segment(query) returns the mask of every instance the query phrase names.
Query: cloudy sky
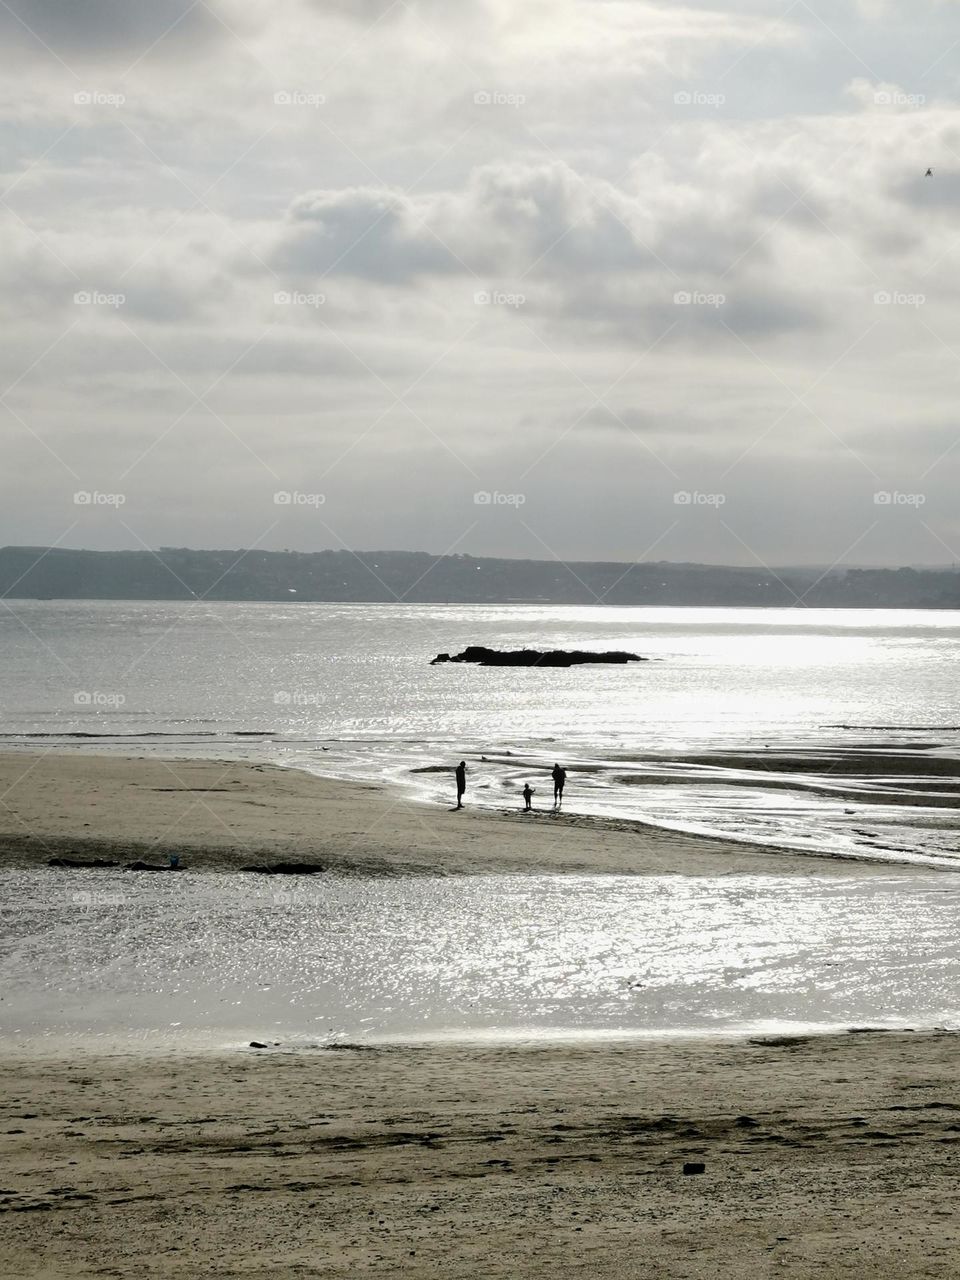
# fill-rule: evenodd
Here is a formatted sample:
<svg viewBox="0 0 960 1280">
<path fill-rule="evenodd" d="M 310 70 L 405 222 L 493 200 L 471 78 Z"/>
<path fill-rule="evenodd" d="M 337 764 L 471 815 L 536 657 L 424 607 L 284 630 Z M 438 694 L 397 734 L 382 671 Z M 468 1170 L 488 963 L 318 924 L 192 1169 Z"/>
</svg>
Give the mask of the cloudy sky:
<svg viewBox="0 0 960 1280">
<path fill-rule="evenodd" d="M 2 143 L 0 408 L 4 439 L 0 543 L 96 547 L 401 548 L 543 558 L 687 559 L 746 564 L 947 563 L 960 558 L 960 112 L 960 4 L 955 0 L 457 0 L 8 0 L 0 5 Z"/>
</svg>

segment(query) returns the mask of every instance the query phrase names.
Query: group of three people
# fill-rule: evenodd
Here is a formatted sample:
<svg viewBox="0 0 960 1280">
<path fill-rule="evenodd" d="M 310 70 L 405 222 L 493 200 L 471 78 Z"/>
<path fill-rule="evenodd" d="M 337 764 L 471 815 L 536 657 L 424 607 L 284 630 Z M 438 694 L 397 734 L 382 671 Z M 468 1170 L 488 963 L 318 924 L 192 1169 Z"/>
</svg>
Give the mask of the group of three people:
<svg viewBox="0 0 960 1280">
<path fill-rule="evenodd" d="M 554 807 L 561 807 L 567 771 L 556 762 L 551 769 L 554 787 Z M 463 808 L 463 799 L 466 789 L 466 766 L 465 761 L 461 761 L 455 769 L 457 792 L 457 800 L 456 809 Z M 528 781 L 523 788 L 525 811 L 531 811 L 534 792 Z"/>
</svg>

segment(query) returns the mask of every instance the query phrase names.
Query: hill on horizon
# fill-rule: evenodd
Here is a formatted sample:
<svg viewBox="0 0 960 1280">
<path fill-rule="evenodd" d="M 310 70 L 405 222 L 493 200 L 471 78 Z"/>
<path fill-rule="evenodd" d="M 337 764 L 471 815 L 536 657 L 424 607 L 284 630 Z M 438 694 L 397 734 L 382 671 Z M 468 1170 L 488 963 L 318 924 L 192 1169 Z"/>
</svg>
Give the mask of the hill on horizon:
<svg viewBox="0 0 960 1280">
<path fill-rule="evenodd" d="M 22 599 L 95 599 L 470 604 L 521 603 L 636 606 L 653 605 L 781 607 L 960 608 L 960 574 L 954 569 L 879 568 L 875 569 L 760 568 L 665 562 L 544 561 L 407 552 L 208 550 L 164 547 L 157 551 L 97 551 L 8 545 L 0 549 L 0 595 Z"/>
</svg>

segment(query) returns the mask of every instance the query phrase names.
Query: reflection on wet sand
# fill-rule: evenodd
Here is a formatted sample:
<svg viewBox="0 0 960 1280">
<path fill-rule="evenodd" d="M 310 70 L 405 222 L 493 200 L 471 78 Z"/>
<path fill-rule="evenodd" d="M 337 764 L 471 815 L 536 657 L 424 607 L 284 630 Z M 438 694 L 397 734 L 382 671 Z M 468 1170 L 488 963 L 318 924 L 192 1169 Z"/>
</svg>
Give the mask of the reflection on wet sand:
<svg viewBox="0 0 960 1280">
<path fill-rule="evenodd" d="M 568 811 L 642 821 L 681 830 L 838 854 L 941 865 L 960 864 L 960 826 L 953 812 L 960 807 L 960 759 L 936 740 L 880 744 L 766 745 L 720 751 L 617 753 L 603 759 L 584 757 L 569 761 Z M 478 788 L 479 803 L 500 805 L 532 773 L 549 771 L 548 753 L 509 751 L 482 755 L 478 763 L 487 770 L 487 786 Z"/>
<path fill-rule="evenodd" d="M 0 1034 L 8 1044 L 94 1037 L 104 1043 L 133 1038 L 160 1046 L 263 1042 L 308 1046 L 346 1039 L 506 1038 L 757 1032 L 867 1025 L 925 1027 L 955 1025 L 960 1017 L 960 946 L 955 929 L 960 880 L 942 873 L 863 874 L 852 866 L 842 875 L 808 877 L 767 875 L 657 876 L 571 875 L 377 878 L 325 875 L 272 880 L 217 873 L 160 876 L 109 870 L 69 873 L 42 868 L 0 872 L 4 948 L 0 953 Z"/>
</svg>

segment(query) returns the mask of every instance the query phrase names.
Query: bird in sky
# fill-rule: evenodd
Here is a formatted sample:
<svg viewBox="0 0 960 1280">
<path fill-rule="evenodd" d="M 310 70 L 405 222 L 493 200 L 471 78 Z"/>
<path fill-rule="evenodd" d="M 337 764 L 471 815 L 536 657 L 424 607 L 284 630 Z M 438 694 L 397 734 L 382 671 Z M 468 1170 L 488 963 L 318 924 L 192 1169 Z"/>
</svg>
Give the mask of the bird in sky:
<svg viewBox="0 0 960 1280">
<path fill-rule="evenodd" d="M 925 174 L 926 177 L 930 177 L 933 176 L 933 169 L 928 167 Z"/>
</svg>

